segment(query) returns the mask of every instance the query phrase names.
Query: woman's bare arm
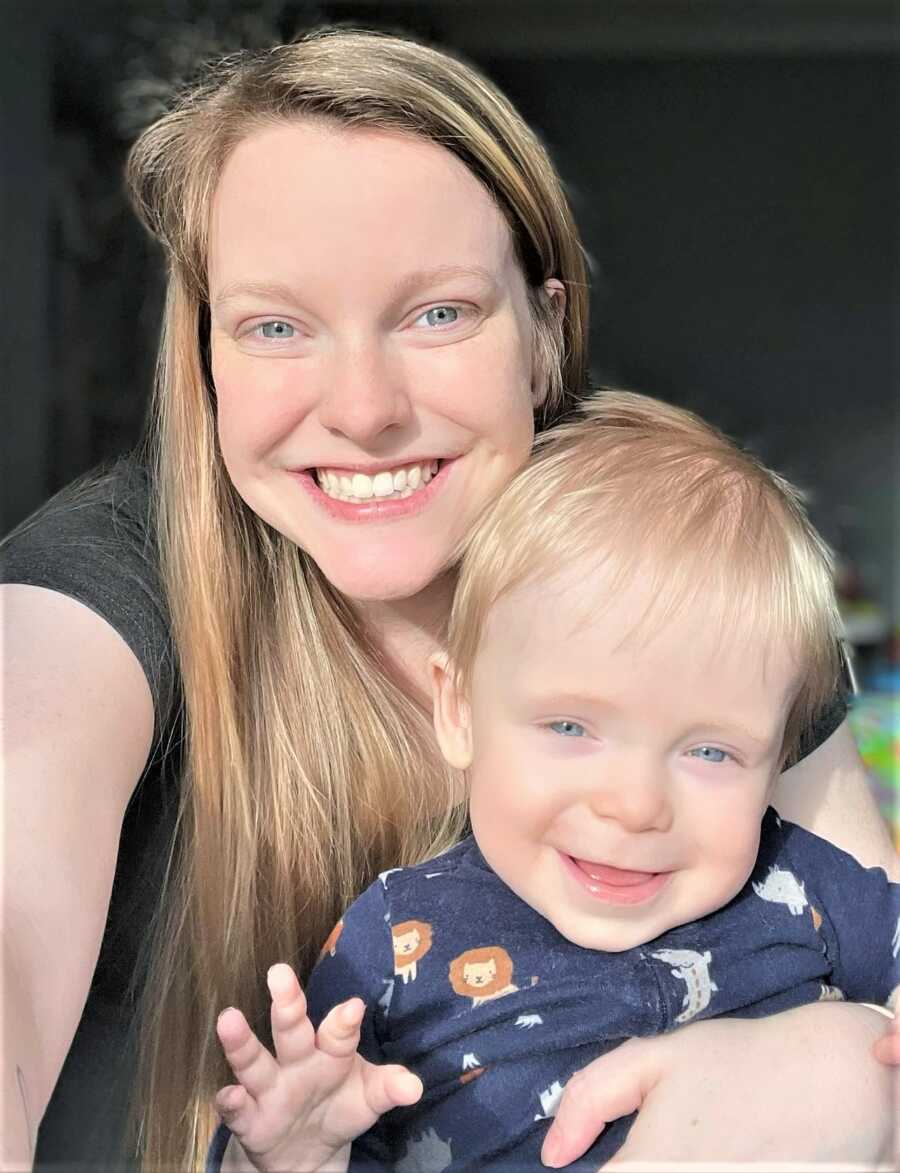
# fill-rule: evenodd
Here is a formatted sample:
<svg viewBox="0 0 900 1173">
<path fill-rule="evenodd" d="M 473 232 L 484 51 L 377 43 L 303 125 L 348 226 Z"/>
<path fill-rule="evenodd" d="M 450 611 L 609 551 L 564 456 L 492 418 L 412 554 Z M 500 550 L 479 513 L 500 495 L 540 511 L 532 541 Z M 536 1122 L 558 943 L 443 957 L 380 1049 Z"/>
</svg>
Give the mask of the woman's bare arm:
<svg viewBox="0 0 900 1173">
<path fill-rule="evenodd" d="M 881 866 L 894 881 L 898 880 L 898 861 L 887 825 L 879 812 L 867 780 L 848 722 L 844 722 L 828 740 L 782 776 L 774 793 L 773 804 L 784 818 L 801 825 L 852 855 L 865 866 Z"/>
<path fill-rule="evenodd" d="M 562 1167 L 581 1156 L 608 1121 L 636 1110 L 640 1112 L 621 1151 L 604 1167 L 693 1169 L 789 1167 L 798 1170 L 891 1168 L 894 1097 L 892 1072 L 874 1059 L 871 1046 L 882 1030 L 880 1015 L 863 1006 L 837 1003 L 813 1003 L 758 1020 L 726 1018 L 704 1020 L 655 1038 L 632 1039 L 589 1065 L 569 1081 L 545 1141 L 544 1160 L 552 1167 Z"/>
<path fill-rule="evenodd" d="M 799 1161 L 804 1168 L 821 1162 L 872 1167 L 890 1159 L 895 1079 L 884 1063 L 900 1061 L 900 1047 L 895 1036 L 884 1037 L 884 1019 L 869 1007 L 835 1003 L 815 1003 L 760 1020 L 717 1019 L 687 1026 L 660 1038 L 635 1040 L 589 1065 L 568 1084 L 551 1132 L 560 1144 L 551 1161 L 555 1166 L 576 1160 L 608 1120 L 626 1112 L 642 1109 L 625 1146 L 612 1163 L 651 1160 L 663 1151 L 669 1161 Z M 781 777 L 773 802 L 784 817 L 798 823 L 855 856 L 864 866 L 881 866 L 896 879 L 897 859 L 888 829 L 875 803 L 846 721 L 821 747 Z M 754 1105 L 752 1120 L 746 1115 L 748 1102 Z"/>
<path fill-rule="evenodd" d="M 98 954 L 107 913 L 124 810 L 146 762 L 152 740 L 154 717 L 150 689 L 137 658 L 110 624 L 82 604 L 58 593 L 29 585 L 0 586 L 3 627 L 3 765 L 4 850 L 3 873 L 3 1107 L 0 1169 L 30 1169 L 36 1133 L 83 1010 Z"/>
</svg>

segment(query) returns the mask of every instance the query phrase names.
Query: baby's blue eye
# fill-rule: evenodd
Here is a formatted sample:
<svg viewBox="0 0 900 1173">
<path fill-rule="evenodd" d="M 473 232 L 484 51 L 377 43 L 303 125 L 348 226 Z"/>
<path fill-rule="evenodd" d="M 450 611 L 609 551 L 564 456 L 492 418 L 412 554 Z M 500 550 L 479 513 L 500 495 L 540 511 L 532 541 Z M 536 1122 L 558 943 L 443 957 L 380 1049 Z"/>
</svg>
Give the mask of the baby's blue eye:
<svg viewBox="0 0 900 1173">
<path fill-rule="evenodd" d="M 563 720 L 550 723 L 548 727 L 553 731 L 561 736 L 568 737 L 581 737 L 585 735 L 585 730 L 580 724 L 567 720 Z"/>
<path fill-rule="evenodd" d="M 720 763 L 732 756 L 723 750 L 715 747 L 704 745 L 693 749 L 689 751 L 689 756 L 694 756 L 708 762 L 715 763 Z"/>
<path fill-rule="evenodd" d="M 452 306 L 438 306 L 425 311 L 418 320 L 424 319 L 429 326 L 439 326 L 453 324 L 459 319 L 459 310 Z"/>
<path fill-rule="evenodd" d="M 264 337 L 270 339 L 288 339 L 293 337 L 295 333 L 294 327 L 288 323 L 281 321 L 272 321 L 261 324 L 258 328 Z"/>
</svg>

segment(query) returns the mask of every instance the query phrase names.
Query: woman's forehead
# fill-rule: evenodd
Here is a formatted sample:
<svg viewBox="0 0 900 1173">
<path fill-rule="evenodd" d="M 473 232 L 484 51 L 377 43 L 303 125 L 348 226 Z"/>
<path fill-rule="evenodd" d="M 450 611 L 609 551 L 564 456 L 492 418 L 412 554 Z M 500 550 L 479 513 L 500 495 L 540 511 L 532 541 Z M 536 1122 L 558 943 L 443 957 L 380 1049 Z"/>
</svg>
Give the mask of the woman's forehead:
<svg viewBox="0 0 900 1173">
<path fill-rule="evenodd" d="M 368 265 L 392 275 L 453 268 L 483 270 L 501 280 L 515 263 L 510 230 L 490 194 L 458 158 L 438 145 L 413 135 L 370 129 L 350 129 L 308 120 L 286 122 L 259 129 L 240 143 L 226 162 L 213 201 L 210 226 L 210 284 L 212 296 L 234 282 L 289 280 L 293 276 L 323 280 L 346 269 L 356 273 Z"/>
</svg>

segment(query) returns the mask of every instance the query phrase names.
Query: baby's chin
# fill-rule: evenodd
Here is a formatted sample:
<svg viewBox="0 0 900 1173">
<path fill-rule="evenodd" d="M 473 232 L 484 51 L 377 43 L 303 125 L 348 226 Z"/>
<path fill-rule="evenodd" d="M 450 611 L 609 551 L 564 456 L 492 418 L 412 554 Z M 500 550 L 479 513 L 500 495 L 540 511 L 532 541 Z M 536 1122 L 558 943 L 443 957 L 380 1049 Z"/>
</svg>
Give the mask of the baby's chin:
<svg viewBox="0 0 900 1173">
<path fill-rule="evenodd" d="M 671 890 L 664 889 L 643 908 L 639 905 L 606 907 L 599 905 L 596 914 L 587 914 L 573 909 L 541 911 L 563 937 L 582 948 L 611 953 L 623 952 L 652 942 L 677 927 L 695 922 L 725 906 L 744 886 L 745 882 L 735 876 L 715 894 L 706 893 L 703 897 L 689 898 L 672 883 Z"/>
<path fill-rule="evenodd" d="M 655 907 L 599 906 L 596 913 L 589 914 L 573 909 L 544 911 L 543 915 L 551 922 L 560 934 L 573 944 L 585 949 L 610 953 L 620 953 L 651 943 L 673 929 L 696 920 L 713 910 L 709 906 L 698 909 L 679 907 L 671 899 L 667 905 L 657 899 Z"/>
<path fill-rule="evenodd" d="M 651 942 L 676 925 L 665 922 L 661 927 L 640 927 L 633 925 L 601 926 L 597 925 L 581 928 L 566 924 L 562 921 L 554 924 L 560 934 L 573 944 L 582 948 L 600 952 L 613 953 L 624 952 Z"/>
</svg>

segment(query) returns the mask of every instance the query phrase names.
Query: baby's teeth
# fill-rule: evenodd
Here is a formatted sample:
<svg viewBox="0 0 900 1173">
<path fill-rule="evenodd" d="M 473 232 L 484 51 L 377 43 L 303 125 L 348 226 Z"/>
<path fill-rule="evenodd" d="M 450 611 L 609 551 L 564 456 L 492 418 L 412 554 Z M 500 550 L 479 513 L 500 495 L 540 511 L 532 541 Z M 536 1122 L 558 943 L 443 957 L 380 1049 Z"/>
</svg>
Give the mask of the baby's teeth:
<svg viewBox="0 0 900 1173">
<path fill-rule="evenodd" d="M 407 477 L 407 485 L 412 489 L 417 489 L 421 482 L 421 471 L 418 465 L 412 467 L 408 470 Z"/>
<path fill-rule="evenodd" d="M 393 474 L 393 491 L 401 491 L 405 489 L 407 485 L 407 473 L 405 469 L 401 469 Z"/>
<path fill-rule="evenodd" d="M 377 473 L 372 482 L 373 493 L 375 497 L 385 497 L 390 495 L 394 490 L 394 483 L 392 474 L 387 471 Z"/>
<path fill-rule="evenodd" d="M 364 474 L 357 473 L 353 476 L 351 484 L 351 491 L 352 495 L 360 499 L 370 499 L 373 495 L 373 483 L 371 478 Z"/>
</svg>

